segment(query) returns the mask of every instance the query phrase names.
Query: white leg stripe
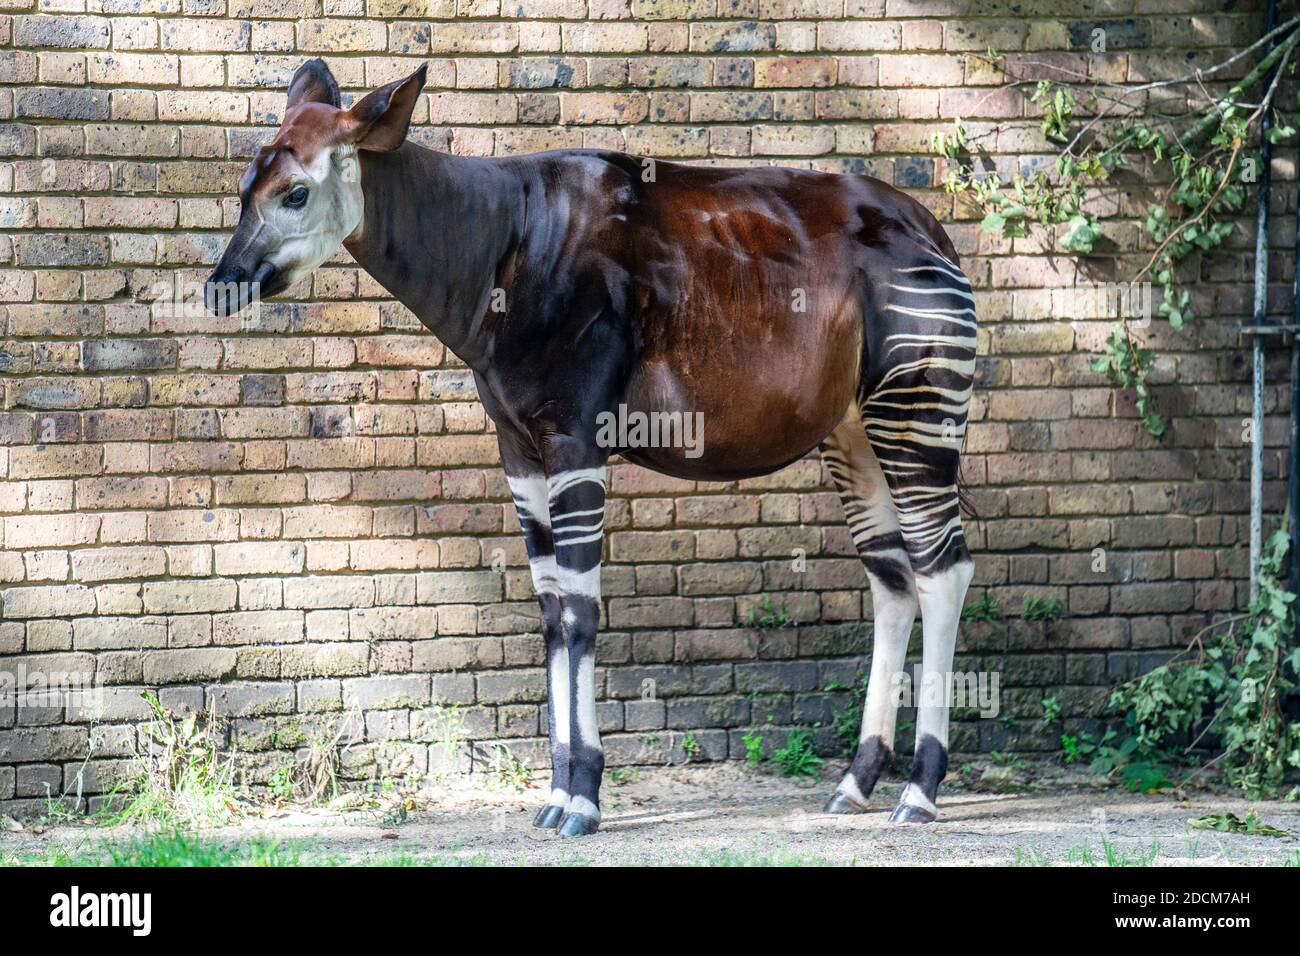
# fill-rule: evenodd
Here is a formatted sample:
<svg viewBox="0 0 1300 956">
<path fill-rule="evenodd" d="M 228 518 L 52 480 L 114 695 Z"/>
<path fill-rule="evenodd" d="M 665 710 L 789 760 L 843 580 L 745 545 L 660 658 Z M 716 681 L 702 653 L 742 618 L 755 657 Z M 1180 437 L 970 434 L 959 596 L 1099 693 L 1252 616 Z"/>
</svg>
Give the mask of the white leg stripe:
<svg viewBox="0 0 1300 956">
<path fill-rule="evenodd" d="M 588 481 L 597 483 L 603 488 L 605 484 L 605 467 L 578 469 L 553 475 L 549 482 L 549 499 L 553 500 L 564 491 L 573 486 Z"/>
<path fill-rule="evenodd" d="M 892 271 L 903 274 L 932 271 L 939 272 L 948 276 L 965 287 L 969 288 L 969 281 L 967 277 L 959 271 L 955 271 L 936 265 L 925 265 L 915 267 L 896 269 Z"/>
<path fill-rule="evenodd" d="M 525 512 L 527 517 L 543 526 L 550 526 L 548 488 L 545 477 L 544 476 L 506 477 L 518 510 Z"/>
<path fill-rule="evenodd" d="M 553 516 L 552 521 L 557 524 L 573 518 L 604 514 L 604 507 L 599 508 L 570 512 L 565 514 Z"/>
<path fill-rule="evenodd" d="M 580 537 L 561 540 L 557 539 L 555 542 L 555 547 L 569 547 L 601 540 L 603 536 L 603 529 Z M 594 526 L 599 528 L 602 526 Z"/>
<path fill-rule="evenodd" d="M 594 654 L 584 654 L 580 659 L 577 671 L 577 728 L 580 742 L 587 747 L 600 748 L 596 711 L 594 688 Z"/>
<path fill-rule="evenodd" d="M 902 292 L 925 295 L 952 295 L 974 302 L 973 295 L 963 290 L 949 287 L 945 288 L 934 288 L 903 286 L 891 283 L 890 288 Z"/>
<path fill-rule="evenodd" d="M 567 647 L 560 645 L 555 650 L 551 657 L 550 665 L 552 713 L 554 724 L 550 729 L 560 744 L 567 746 L 570 740 L 569 656 Z"/>
<path fill-rule="evenodd" d="M 530 560 L 530 568 L 534 584 L 535 591 L 540 595 L 546 593 L 557 594 L 557 568 L 554 555 L 544 555 Z"/>
<path fill-rule="evenodd" d="M 551 790 L 547 805 L 566 806 L 570 799 L 570 795 L 566 790 L 559 788 L 555 788 Z"/>
<path fill-rule="evenodd" d="M 880 736 L 887 746 L 893 747 L 897 720 L 898 683 L 905 661 L 910 635 L 917 612 L 917 600 L 911 593 L 900 595 L 883 586 L 872 586 L 875 637 L 872 662 L 860 736 L 860 743 L 872 736 Z M 902 554 L 902 563 L 906 563 L 907 557 Z"/>
<path fill-rule="evenodd" d="M 559 593 L 563 595 L 580 595 L 595 600 L 599 600 L 601 596 L 600 583 L 600 564 L 588 570 L 581 572 L 557 566 L 555 570 L 555 585 Z"/>
</svg>

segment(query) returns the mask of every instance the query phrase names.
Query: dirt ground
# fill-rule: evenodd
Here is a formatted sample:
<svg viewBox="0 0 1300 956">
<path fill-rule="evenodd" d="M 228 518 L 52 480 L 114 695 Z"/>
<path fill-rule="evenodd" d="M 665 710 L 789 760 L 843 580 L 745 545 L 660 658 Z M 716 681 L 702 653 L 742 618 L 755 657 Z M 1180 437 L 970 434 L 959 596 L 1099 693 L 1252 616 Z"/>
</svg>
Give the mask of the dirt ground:
<svg viewBox="0 0 1300 956">
<path fill-rule="evenodd" d="M 839 773 L 830 765 L 820 781 L 793 781 L 724 764 L 638 770 L 604 786 L 605 821 L 599 834 L 569 840 L 531 827 L 531 816 L 544 800 L 544 789 L 513 790 L 462 783 L 423 791 L 406 814 L 395 803 L 352 810 L 287 808 L 259 812 L 235 826 L 205 831 L 206 838 L 220 843 L 271 842 L 293 847 L 302 864 L 647 865 L 679 864 L 740 865 L 1300 865 L 1300 805 L 1276 802 L 1255 803 L 1193 790 L 1183 796 L 1135 795 L 1087 781 L 1007 782 L 1007 793 L 950 781 L 941 797 L 942 820 L 932 826 L 892 825 L 886 820 L 902 788 L 902 781 L 890 780 L 878 787 L 869 813 L 853 817 L 825 815 L 820 810 Z M 71 854 L 130 839 L 132 830 L 58 826 L 0 833 L 0 857 L 12 862 L 39 862 L 60 849 Z M 1243 817 L 1253 807 L 1264 823 L 1293 832 L 1280 838 L 1193 829 L 1186 821 L 1206 814 L 1232 812 Z"/>
</svg>

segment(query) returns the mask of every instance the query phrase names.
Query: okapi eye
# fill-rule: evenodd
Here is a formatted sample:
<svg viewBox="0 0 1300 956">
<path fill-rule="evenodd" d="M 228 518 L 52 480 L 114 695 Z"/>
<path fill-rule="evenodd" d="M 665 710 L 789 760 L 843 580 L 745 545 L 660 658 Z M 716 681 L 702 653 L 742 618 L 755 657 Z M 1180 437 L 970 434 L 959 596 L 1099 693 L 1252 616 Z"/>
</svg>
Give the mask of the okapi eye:
<svg viewBox="0 0 1300 956">
<path fill-rule="evenodd" d="M 284 199 L 284 205 L 291 208 L 299 208 L 303 206 L 307 200 L 309 191 L 305 186 L 300 185 L 293 188 Z"/>
</svg>

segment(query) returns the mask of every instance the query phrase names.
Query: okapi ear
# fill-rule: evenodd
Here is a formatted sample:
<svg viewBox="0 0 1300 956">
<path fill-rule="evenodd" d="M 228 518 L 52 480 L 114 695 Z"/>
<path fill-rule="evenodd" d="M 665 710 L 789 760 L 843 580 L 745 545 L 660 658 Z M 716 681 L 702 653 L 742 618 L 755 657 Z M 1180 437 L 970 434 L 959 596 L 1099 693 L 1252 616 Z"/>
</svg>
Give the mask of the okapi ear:
<svg viewBox="0 0 1300 956">
<path fill-rule="evenodd" d="M 327 64 L 320 57 L 305 62 L 295 73 L 288 88 L 286 110 L 306 102 L 317 102 L 327 104 L 338 108 L 341 104 L 341 100 L 339 88 Z"/>
<path fill-rule="evenodd" d="M 377 151 L 389 151 L 397 148 L 405 140 L 413 111 L 426 79 L 428 65 L 421 65 L 413 74 L 373 91 L 352 106 L 348 113 L 352 124 L 345 137 L 359 148 Z"/>
</svg>

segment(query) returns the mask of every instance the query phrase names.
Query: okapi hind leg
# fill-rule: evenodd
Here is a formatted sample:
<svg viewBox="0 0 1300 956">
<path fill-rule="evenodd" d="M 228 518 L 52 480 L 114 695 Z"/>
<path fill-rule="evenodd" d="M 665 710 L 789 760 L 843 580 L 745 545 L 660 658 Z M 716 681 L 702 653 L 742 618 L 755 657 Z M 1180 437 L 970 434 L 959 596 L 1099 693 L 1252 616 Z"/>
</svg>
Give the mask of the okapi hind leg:
<svg viewBox="0 0 1300 956">
<path fill-rule="evenodd" d="M 944 569 L 916 575 L 922 622 L 923 641 L 921 686 L 917 691 L 917 733 L 912 771 L 899 803 L 889 819 L 895 822 L 933 822 L 937 816 L 937 796 L 939 785 L 947 773 L 950 694 L 953 682 L 952 665 L 961 610 L 973 572 L 973 564 L 967 551 L 962 557 L 953 556 L 951 564 Z"/>
<path fill-rule="evenodd" d="M 888 367 L 863 405 L 863 423 L 890 490 L 914 576 L 922 623 L 922 678 L 917 693 L 917 734 L 912 772 L 899 803 L 890 818 L 894 822 L 931 822 L 937 818 L 937 793 L 947 769 L 952 666 L 960 614 L 974 569 L 961 524 L 958 478 L 974 371 L 976 342 L 974 300 L 969 283 L 954 263 L 931 247 L 909 265 L 892 269 L 879 353 L 888 357 Z"/>
<path fill-rule="evenodd" d="M 868 799 L 882 773 L 892 764 L 898 700 L 895 683 L 903 668 L 908 643 L 918 610 L 917 596 L 895 509 L 880 465 L 867 439 L 856 403 L 822 444 L 822 457 L 840 495 L 850 533 L 867 572 L 874 612 L 874 643 L 858 746 L 852 763 L 824 808 L 827 813 L 846 814 L 866 812 Z"/>
</svg>

